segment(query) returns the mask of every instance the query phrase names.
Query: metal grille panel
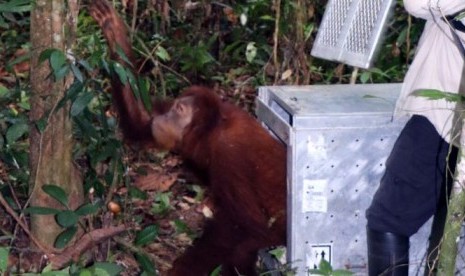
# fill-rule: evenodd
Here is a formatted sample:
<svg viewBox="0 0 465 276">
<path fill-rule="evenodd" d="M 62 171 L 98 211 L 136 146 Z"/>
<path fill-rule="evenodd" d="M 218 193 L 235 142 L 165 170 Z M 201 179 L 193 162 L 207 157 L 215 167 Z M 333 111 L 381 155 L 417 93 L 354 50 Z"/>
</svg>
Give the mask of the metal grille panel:
<svg viewBox="0 0 465 276">
<path fill-rule="evenodd" d="M 326 6 L 326 10 L 311 53 L 313 56 L 345 63 L 358 67 L 367 68 L 371 66 L 377 49 L 380 43 L 380 39 L 391 8 L 394 4 L 394 0 L 330 0 Z"/>
<path fill-rule="evenodd" d="M 334 8 L 328 11 L 328 19 L 327 28 L 321 30 L 322 34 L 321 35 L 321 39 L 325 45 L 329 45 L 335 47 L 337 46 L 337 43 L 346 19 L 352 0 L 343 0 L 336 3 L 335 4 Z"/>
</svg>

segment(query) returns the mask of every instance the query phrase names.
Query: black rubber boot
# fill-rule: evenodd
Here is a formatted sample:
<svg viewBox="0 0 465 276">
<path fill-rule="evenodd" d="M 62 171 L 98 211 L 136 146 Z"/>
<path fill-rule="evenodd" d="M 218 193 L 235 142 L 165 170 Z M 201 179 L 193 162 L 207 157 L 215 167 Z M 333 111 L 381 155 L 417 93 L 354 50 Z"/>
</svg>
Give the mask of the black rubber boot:
<svg viewBox="0 0 465 276">
<path fill-rule="evenodd" d="M 408 276 L 408 265 L 409 243 L 409 238 L 407 237 L 391 233 L 387 233 L 380 232 L 367 228 L 368 265 L 369 276 L 376 276 L 380 275 L 387 276 Z"/>
</svg>

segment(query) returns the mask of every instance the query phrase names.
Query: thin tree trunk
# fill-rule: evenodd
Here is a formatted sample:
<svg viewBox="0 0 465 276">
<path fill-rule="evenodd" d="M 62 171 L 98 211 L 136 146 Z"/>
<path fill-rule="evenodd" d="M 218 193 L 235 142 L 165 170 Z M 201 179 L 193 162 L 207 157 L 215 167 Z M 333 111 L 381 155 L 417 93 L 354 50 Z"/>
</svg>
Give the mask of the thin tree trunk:
<svg viewBox="0 0 465 276">
<path fill-rule="evenodd" d="M 439 275 L 452 276 L 455 272 L 458 243 L 461 229 L 465 215 L 465 194 L 464 190 L 465 186 L 465 123 L 461 129 L 460 147 L 454 180 L 454 181 L 448 205 L 448 210 L 443 238 L 441 242 L 439 256 L 439 262 L 438 267 L 439 271 Z"/>
<path fill-rule="evenodd" d="M 64 0 L 37 0 L 33 6 L 31 17 L 31 40 L 33 52 L 31 58 L 31 90 L 30 135 L 30 162 L 31 170 L 30 185 L 31 197 L 30 202 L 31 206 L 40 206 L 64 208 L 42 191 L 42 185 L 53 184 L 61 187 L 68 193 L 71 209 L 81 204 L 83 196 L 82 182 L 73 165 L 72 150 L 73 145 L 71 123 L 69 116 L 69 107 L 56 109 L 57 104 L 73 80 L 71 75 L 56 83 L 50 75 L 51 71 L 48 61 L 39 64 L 38 58 L 41 52 L 49 48 L 59 49 L 66 53 L 74 38 L 76 18 L 72 18 L 77 14 L 72 8 L 77 9 L 76 1 L 69 1 L 67 6 Z M 62 230 L 55 222 L 53 216 L 37 215 L 31 217 L 31 233 L 43 243 L 47 245 L 53 245 L 56 237 Z M 46 130 L 39 131 L 37 124 L 40 120 L 47 120 Z M 66 20 L 65 13 L 68 6 L 73 13 Z"/>
</svg>

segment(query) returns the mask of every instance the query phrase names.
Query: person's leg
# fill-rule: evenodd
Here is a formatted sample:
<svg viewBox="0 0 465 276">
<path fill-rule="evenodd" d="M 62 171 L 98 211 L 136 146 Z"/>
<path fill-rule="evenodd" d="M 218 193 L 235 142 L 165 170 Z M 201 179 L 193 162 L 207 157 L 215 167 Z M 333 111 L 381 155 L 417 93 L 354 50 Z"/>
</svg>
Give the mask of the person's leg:
<svg viewBox="0 0 465 276">
<path fill-rule="evenodd" d="M 408 240 L 435 212 L 447 170 L 447 157 L 449 153 L 449 144 L 442 139 L 433 126 L 427 119 L 421 116 L 413 116 L 402 130 L 386 163 L 386 171 L 375 194 L 371 204 L 366 213 L 368 223 L 367 230 L 369 275 L 408 275 Z"/>
</svg>

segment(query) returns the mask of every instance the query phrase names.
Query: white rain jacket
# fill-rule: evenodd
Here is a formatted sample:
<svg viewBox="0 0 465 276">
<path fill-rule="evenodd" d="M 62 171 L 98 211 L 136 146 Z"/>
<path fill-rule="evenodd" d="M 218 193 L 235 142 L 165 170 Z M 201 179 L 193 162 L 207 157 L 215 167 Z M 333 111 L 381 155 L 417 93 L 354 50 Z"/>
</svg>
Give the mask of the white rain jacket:
<svg viewBox="0 0 465 276">
<path fill-rule="evenodd" d="M 432 100 L 413 95 L 413 91 L 424 89 L 434 89 L 442 91 L 456 93 L 460 91 L 465 95 L 464 58 L 455 42 L 448 24 L 442 20 L 443 16 L 452 15 L 465 9 L 465 0 L 404 0 L 405 9 L 412 15 L 427 20 L 417 48 L 417 51 L 405 77 L 400 96 L 396 105 L 396 116 L 418 114 L 427 117 L 441 135 L 448 142 L 458 144 L 457 135 L 460 131 L 459 116 L 465 111 L 454 103 L 443 100 Z M 460 38 L 465 41 L 465 33 L 457 31 Z"/>
</svg>

